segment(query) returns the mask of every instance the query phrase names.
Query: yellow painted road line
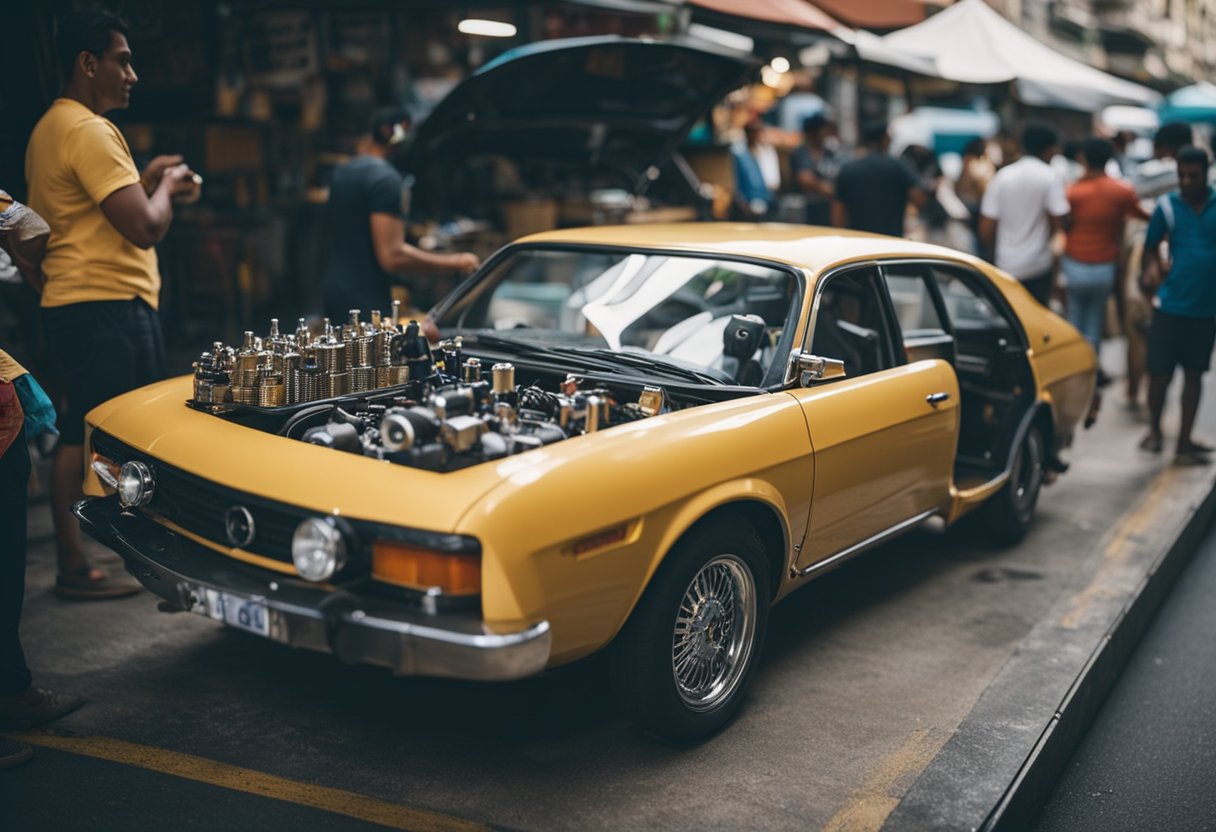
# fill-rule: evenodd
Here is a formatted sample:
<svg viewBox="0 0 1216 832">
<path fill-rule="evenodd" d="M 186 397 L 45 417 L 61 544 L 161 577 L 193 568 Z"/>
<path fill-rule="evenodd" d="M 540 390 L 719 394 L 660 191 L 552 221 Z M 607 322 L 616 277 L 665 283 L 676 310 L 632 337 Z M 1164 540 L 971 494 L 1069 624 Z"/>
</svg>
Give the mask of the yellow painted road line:
<svg viewBox="0 0 1216 832">
<path fill-rule="evenodd" d="M 1059 621 L 1061 627 L 1067 629 L 1077 629 L 1096 601 L 1104 597 L 1103 593 L 1109 593 L 1112 576 L 1125 567 L 1128 561 L 1143 542 L 1143 538 L 1154 525 L 1161 522 L 1164 504 L 1178 476 L 1178 468 L 1166 467 L 1153 479 L 1145 496 L 1124 518 L 1103 550 L 1103 559 L 1087 586 L 1075 595 L 1069 608 Z"/>
<path fill-rule="evenodd" d="M 845 804 L 822 828 L 822 832 L 874 832 L 880 828 L 902 798 L 912 780 L 923 771 L 948 739 L 948 733 L 917 728 L 900 747 L 880 760 L 860 788 L 851 794 Z"/>
<path fill-rule="evenodd" d="M 101 759 L 237 791 L 321 810 L 392 828 L 420 832 L 485 832 L 488 826 L 435 812 L 402 806 L 352 792 L 296 781 L 195 756 L 105 737 L 89 736 L 64 736 L 48 733 L 26 733 L 13 737 L 29 744 Z"/>
</svg>

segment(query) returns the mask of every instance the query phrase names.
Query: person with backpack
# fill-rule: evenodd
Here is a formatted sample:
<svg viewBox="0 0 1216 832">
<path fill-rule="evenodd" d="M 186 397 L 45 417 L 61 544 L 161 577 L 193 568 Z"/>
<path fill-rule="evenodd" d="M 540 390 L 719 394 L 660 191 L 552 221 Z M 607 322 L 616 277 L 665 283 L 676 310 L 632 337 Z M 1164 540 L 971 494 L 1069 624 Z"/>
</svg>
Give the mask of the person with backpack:
<svg viewBox="0 0 1216 832">
<path fill-rule="evenodd" d="M 1212 448 L 1195 440 L 1191 435 L 1201 395 L 1203 374 L 1209 369 L 1212 350 L 1216 340 L 1216 195 L 1208 183 L 1209 156 L 1205 150 L 1189 146 L 1177 152 L 1178 191 L 1161 196 L 1149 222 L 1142 261 L 1141 289 L 1154 305 L 1148 339 L 1148 356 L 1150 429 L 1139 445 L 1144 450 L 1158 454 L 1164 446 L 1161 419 L 1169 384 L 1176 366 L 1182 365 L 1184 380 L 1175 462 L 1182 465 L 1207 465 Z M 1168 239 L 1169 261 L 1162 259 L 1160 247 Z"/>
</svg>

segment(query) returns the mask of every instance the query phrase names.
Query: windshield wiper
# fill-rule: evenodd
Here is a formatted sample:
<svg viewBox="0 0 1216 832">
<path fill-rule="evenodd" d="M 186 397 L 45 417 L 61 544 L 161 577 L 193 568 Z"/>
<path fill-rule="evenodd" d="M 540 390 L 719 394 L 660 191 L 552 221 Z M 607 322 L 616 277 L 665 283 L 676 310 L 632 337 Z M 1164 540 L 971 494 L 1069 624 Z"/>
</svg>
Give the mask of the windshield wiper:
<svg viewBox="0 0 1216 832">
<path fill-rule="evenodd" d="M 471 346 L 475 352 L 478 347 L 509 354 L 542 359 L 554 363 L 569 364 L 571 357 L 575 358 L 580 368 L 587 370 L 599 370 L 616 373 L 620 368 L 605 360 L 582 354 L 574 348 L 546 345 L 523 339 L 508 338 L 488 333 L 462 333 L 466 345 Z"/>
<path fill-rule="evenodd" d="M 650 353 L 646 354 L 627 352 L 620 352 L 606 348 L 554 347 L 553 349 L 563 354 L 571 353 L 581 356 L 592 356 L 604 359 L 614 363 L 675 375 L 698 383 L 719 385 L 723 383 L 720 379 L 709 373 L 690 368 L 667 357 Z"/>
<path fill-rule="evenodd" d="M 474 332 L 462 334 L 468 344 L 515 355 L 539 358 L 554 362 L 568 362 L 572 359 L 582 368 L 588 370 L 600 370 L 616 373 L 624 372 L 626 368 L 636 368 L 673 376 L 699 384 L 723 385 L 723 380 L 711 374 L 688 367 L 664 356 L 616 351 L 608 348 L 584 347 L 542 344 L 523 338 L 510 338 L 491 333 Z"/>
</svg>

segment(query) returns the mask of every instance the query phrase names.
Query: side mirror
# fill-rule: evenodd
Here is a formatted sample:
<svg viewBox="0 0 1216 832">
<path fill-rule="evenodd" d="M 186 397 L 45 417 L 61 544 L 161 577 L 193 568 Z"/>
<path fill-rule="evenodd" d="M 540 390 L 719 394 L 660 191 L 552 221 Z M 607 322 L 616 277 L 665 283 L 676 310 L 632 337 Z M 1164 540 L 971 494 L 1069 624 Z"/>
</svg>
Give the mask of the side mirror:
<svg viewBox="0 0 1216 832">
<path fill-rule="evenodd" d="M 787 377 L 791 380 L 796 378 L 799 386 L 806 387 L 813 383 L 847 377 L 844 362 L 840 360 L 818 356 L 795 349 L 791 354 Z"/>
</svg>

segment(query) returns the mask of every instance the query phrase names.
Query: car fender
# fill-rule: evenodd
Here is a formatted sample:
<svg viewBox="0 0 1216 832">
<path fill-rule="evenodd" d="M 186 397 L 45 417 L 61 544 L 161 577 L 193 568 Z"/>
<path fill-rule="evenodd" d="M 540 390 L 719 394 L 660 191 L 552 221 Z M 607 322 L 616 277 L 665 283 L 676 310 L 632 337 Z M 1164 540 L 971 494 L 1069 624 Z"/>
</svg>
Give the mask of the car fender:
<svg viewBox="0 0 1216 832">
<path fill-rule="evenodd" d="M 790 396 L 772 395 L 705 406 L 616 427 L 598 434 L 571 439 L 519 458 L 517 471 L 474 505 L 459 522 L 457 532 L 478 538 L 482 545 L 482 609 L 488 627 L 513 627 L 524 621 L 549 620 L 553 627 L 555 663 L 584 655 L 608 643 L 626 619 L 673 543 L 706 514 L 735 501 L 761 506 L 781 517 L 781 558 L 787 558 L 790 542 L 800 542 L 805 531 L 813 482 L 814 464 L 803 415 Z"/>
</svg>

